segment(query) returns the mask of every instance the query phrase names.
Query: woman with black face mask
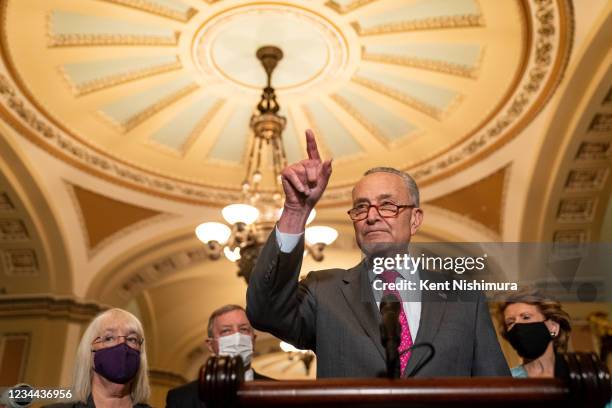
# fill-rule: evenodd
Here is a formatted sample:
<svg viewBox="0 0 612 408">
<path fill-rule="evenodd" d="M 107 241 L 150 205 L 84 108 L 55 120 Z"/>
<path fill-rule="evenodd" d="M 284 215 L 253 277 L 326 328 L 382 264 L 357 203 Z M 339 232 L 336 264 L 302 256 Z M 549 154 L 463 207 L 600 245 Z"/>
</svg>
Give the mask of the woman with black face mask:
<svg viewBox="0 0 612 408">
<path fill-rule="evenodd" d="M 147 370 L 147 363 L 142 324 L 134 315 L 124 310 L 115 308 L 104 312 L 93 319 L 82 337 L 76 356 L 72 393 L 73 401 L 51 405 L 47 408 L 89 408 L 102 407 L 149 408 L 146 402 L 150 393 Z"/>
<path fill-rule="evenodd" d="M 500 306 L 498 316 L 502 330 L 502 335 L 512 346 L 523 359 L 523 364 L 511 369 L 513 377 L 525 378 L 530 377 L 563 377 L 567 370 L 562 359 L 557 357 L 557 353 L 562 353 L 566 351 L 571 329 L 569 315 L 563 311 L 559 302 L 546 297 L 534 290 L 525 290 L 509 296 Z"/>
</svg>

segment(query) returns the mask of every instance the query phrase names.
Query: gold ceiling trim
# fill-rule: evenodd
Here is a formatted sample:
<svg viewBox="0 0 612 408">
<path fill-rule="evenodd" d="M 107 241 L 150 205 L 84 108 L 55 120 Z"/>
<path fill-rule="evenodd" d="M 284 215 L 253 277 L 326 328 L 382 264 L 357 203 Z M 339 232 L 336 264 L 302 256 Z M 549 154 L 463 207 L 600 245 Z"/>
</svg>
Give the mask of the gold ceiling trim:
<svg viewBox="0 0 612 408">
<path fill-rule="evenodd" d="M 458 171 L 469 166 L 489 152 L 499 148 L 517 136 L 543 108 L 552 96 L 559 84 L 569 59 L 572 43 L 573 25 L 571 3 L 567 0 L 530 0 L 537 6 L 533 13 L 536 25 L 531 29 L 526 29 L 526 35 L 536 34 L 532 44 L 534 48 L 534 59 L 532 67 L 527 61 L 524 68 L 526 75 L 521 75 L 517 80 L 526 79 L 523 84 L 512 89 L 518 89 L 502 114 L 498 115 L 502 109 L 496 110 L 492 117 L 499 116 L 492 125 L 483 129 L 478 129 L 441 155 L 445 156 L 412 170 L 411 174 L 418 179 L 425 179 L 425 185 L 448 176 L 449 173 Z M 557 58 L 551 53 L 555 48 L 553 38 L 559 33 Z M 559 11 L 560 26 L 556 27 L 554 23 L 555 10 Z M 529 0 L 525 0 L 521 3 L 529 9 Z M 535 100 L 531 101 L 533 95 L 538 95 Z"/>
<path fill-rule="evenodd" d="M 322 68 L 305 80 L 288 86 L 275 86 L 276 91 L 296 91 L 320 83 L 323 73 L 333 77 L 340 76 L 345 68 L 350 57 L 350 51 L 349 42 L 341 29 L 324 15 L 299 5 L 281 2 L 269 4 L 262 2 L 255 2 L 249 4 L 239 5 L 224 9 L 208 17 L 199 27 L 193 37 L 190 47 L 196 67 L 206 76 L 216 78 L 220 77 L 236 85 L 251 90 L 260 90 L 260 85 L 252 85 L 231 77 L 219 66 L 213 55 L 209 55 L 210 65 L 206 59 L 206 55 L 202 56 L 200 49 L 205 48 L 213 49 L 213 45 L 216 38 L 215 33 L 220 23 L 225 23 L 234 19 L 242 12 L 257 12 L 268 11 L 289 14 L 303 21 L 316 25 L 329 45 L 335 52 L 330 53 L 328 48 L 327 59 Z"/>
<path fill-rule="evenodd" d="M 98 34 L 94 35 L 78 34 L 50 34 L 48 45 L 52 47 L 77 46 L 108 45 L 143 45 L 156 46 L 177 45 L 180 33 L 175 32 L 173 38 L 156 37 L 131 35 L 127 36 L 123 35 L 114 35 Z"/>
<path fill-rule="evenodd" d="M 362 46 L 362 60 L 385 63 L 422 69 L 430 71 L 445 73 L 457 76 L 472 78 L 476 78 L 477 67 L 472 67 L 465 65 L 453 63 L 446 61 L 419 58 L 397 55 L 382 54 L 376 53 L 368 53 L 364 46 Z"/>
<path fill-rule="evenodd" d="M 150 35 L 118 34 L 84 34 L 80 33 L 66 34 L 55 34 L 53 30 L 52 14 L 51 12 L 46 15 L 47 35 L 47 42 L 49 47 L 80 46 L 103 45 L 141 45 L 158 46 L 177 45 L 180 37 L 180 32 L 174 31 L 172 37 Z M 4 3 L 2 13 L 2 19 L 3 25 L 5 20 L 5 11 L 8 1 Z"/>
<path fill-rule="evenodd" d="M 82 323 L 90 322 L 93 317 L 106 310 L 108 306 L 102 305 L 92 302 L 82 302 L 70 297 L 60 297 L 39 295 L 4 296 L 0 297 L 0 318 L 31 318 L 64 319 L 73 322 Z"/>
<path fill-rule="evenodd" d="M 422 186 L 428 184 L 470 165 L 488 153 L 502 146 L 517 135 L 535 116 L 547 102 L 556 88 L 569 58 L 573 28 L 571 3 L 567 0 L 516 0 L 525 10 L 527 18 L 525 59 L 536 45 L 538 50 L 536 56 L 542 66 L 525 75 L 529 62 L 523 61 L 515 79 L 516 84 L 523 79 L 530 81 L 516 93 L 517 84 L 508 93 L 508 99 L 515 94 L 504 116 L 495 121 L 493 127 L 483 131 L 484 126 L 505 106 L 501 102 L 494 112 L 473 131 L 449 148 L 406 169 L 416 171 L 416 177 Z M 38 111 L 27 108 L 21 98 L 16 96 L 14 87 L 11 91 L 14 95 L 1 94 L 7 102 L 8 109 L 0 105 L 0 111 L 19 132 L 47 150 L 53 150 L 52 154 L 90 173 L 96 174 L 105 179 L 155 195 L 187 202 L 219 205 L 236 199 L 240 192 L 238 187 L 207 186 L 199 182 L 160 174 L 154 170 L 111 156 L 101 149 L 81 140 L 46 112 L 40 104 L 34 99 L 16 70 L 10 56 L 6 34 L 6 12 L 7 2 L 2 2 L 1 14 L 2 26 L 0 51 L 12 79 L 18 84 L 17 88 Z M 349 201 L 351 180 L 328 189 L 320 207 L 332 206 Z M 554 16 L 558 11 L 560 22 L 559 28 L 554 23 Z M 0 88 L 8 82 L 6 78 L 0 76 Z M 539 89 L 539 95 L 534 101 L 528 100 Z M 551 50 L 558 46 L 557 55 L 551 55 Z M 38 112 L 45 114 L 45 120 L 40 120 Z M 535 10 L 531 12 L 529 4 L 535 4 Z M 534 20 L 534 27 L 532 31 L 530 18 Z M 25 126 L 19 120 L 23 120 L 29 125 Z"/>
<path fill-rule="evenodd" d="M 190 7 L 185 14 L 172 10 L 146 0 L 102 0 L 107 2 L 144 11 L 173 19 L 184 22 L 189 21 L 198 11 Z"/>
<path fill-rule="evenodd" d="M 0 103 L 0 116 L 18 133 L 25 136 L 34 143 L 59 159 L 70 163 L 78 169 L 95 175 L 107 181 L 116 183 L 122 186 L 163 198 L 179 200 L 189 203 L 217 206 L 227 202 L 238 201 L 241 196 L 240 191 L 218 187 L 203 187 L 187 182 L 169 181 L 167 177 L 155 175 L 138 169 L 135 165 L 125 164 L 118 160 L 110 159 L 105 155 L 80 143 L 72 138 L 66 136 L 43 120 L 16 95 L 16 91 L 5 76 L 0 73 L 0 97 L 4 98 L 11 110 L 7 110 L 4 105 Z"/>
<path fill-rule="evenodd" d="M 485 25 L 484 19 L 481 14 L 470 14 L 466 15 L 443 16 L 411 21 L 406 21 L 383 24 L 370 28 L 362 28 L 358 21 L 351 22 L 351 25 L 360 36 L 367 36 L 374 35 L 398 33 L 414 31 L 438 29 L 459 28 L 466 28 L 481 27 Z"/>
<path fill-rule="evenodd" d="M 66 82 L 75 95 L 80 96 L 96 91 L 110 88 L 117 85 L 153 76 L 162 73 L 178 70 L 183 67 L 177 55 L 175 61 L 170 63 L 153 67 L 149 67 L 136 71 L 126 73 L 122 73 L 89 81 L 79 85 L 74 83 L 61 65 L 58 69 L 61 76 Z"/>
</svg>

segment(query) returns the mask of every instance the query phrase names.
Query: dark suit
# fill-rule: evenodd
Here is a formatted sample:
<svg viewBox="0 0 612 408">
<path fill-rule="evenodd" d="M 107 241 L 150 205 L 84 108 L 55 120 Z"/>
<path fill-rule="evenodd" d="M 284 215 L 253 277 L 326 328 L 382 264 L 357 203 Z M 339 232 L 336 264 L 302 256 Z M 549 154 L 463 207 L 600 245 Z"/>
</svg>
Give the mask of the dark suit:
<svg viewBox="0 0 612 408">
<path fill-rule="evenodd" d="M 368 272 L 363 262 L 349 270 L 335 269 L 312 272 L 297 285 L 303 254 L 303 238 L 291 253 L 281 253 L 273 230 L 259 257 L 251 276 L 247 293 L 247 315 L 252 325 L 259 330 L 267 331 L 299 348 L 314 350 L 317 356 L 317 378 L 334 377 L 375 377 L 385 372 L 385 353 L 381 343 L 379 325 L 381 320 L 368 278 Z M 475 292 L 469 301 L 451 301 L 442 299 L 446 294 L 431 293 L 426 296 L 442 296 L 432 301 L 422 299 L 420 325 L 414 344 L 430 342 L 435 349 L 435 356 L 415 374 L 420 377 L 449 376 L 510 376 L 509 370 L 498 343 L 485 300 L 481 293 Z M 415 348 L 402 376 L 414 376 L 417 365 L 429 355 L 427 348 Z"/>
<path fill-rule="evenodd" d="M 175 388 L 168 391 L 166 399 L 166 408 L 204 408 L 207 406 L 199 399 L 198 386 L 198 381 L 196 380 Z M 253 371 L 253 376 L 254 380 L 273 380 L 270 378 L 259 374 L 255 371 Z"/>
</svg>

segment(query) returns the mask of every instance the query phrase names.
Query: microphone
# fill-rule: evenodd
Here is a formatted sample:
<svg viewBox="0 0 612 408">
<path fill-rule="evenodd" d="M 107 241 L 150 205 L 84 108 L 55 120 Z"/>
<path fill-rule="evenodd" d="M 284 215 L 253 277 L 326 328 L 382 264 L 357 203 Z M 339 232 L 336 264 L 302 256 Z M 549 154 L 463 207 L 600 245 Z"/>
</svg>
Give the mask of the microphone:
<svg viewBox="0 0 612 408">
<path fill-rule="evenodd" d="M 398 299 L 394 294 L 388 293 L 383 296 L 380 305 L 380 312 L 382 317 L 382 321 L 380 325 L 381 337 L 382 345 L 386 352 L 387 374 L 387 378 L 400 378 L 400 364 L 398 348 L 400 343 L 401 335 L 401 326 L 399 322 L 399 316 L 401 308 L 401 304 Z"/>
<path fill-rule="evenodd" d="M 429 355 L 418 365 L 414 369 L 411 376 L 415 376 L 435 355 L 435 349 L 432 343 L 427 342 L 423 342 L 414 344 L 409 348 L 401 352 L 401 354 L 411 351 L 417 348 L 426 347 L 429 351 Z"/>
</svg>

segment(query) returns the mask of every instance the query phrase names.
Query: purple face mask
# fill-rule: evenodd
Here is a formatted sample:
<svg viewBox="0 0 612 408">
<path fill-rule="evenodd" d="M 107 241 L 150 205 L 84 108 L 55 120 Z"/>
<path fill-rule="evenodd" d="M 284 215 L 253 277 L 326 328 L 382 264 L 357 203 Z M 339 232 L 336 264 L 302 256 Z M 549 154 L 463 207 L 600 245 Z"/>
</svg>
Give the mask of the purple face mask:
<svg viewBox="0 0 612 408">
<path fill-rule="evenodd" d="M 125 384 L 134 378 L 140 366 L 140 351 L 134 349 L 130 347 L 125 343 L 121 343 L 115 346 L 95 351 L 94 358 L 94 370 L 108 380 L 114 383 L 121 384 Z"/>
</svg>

